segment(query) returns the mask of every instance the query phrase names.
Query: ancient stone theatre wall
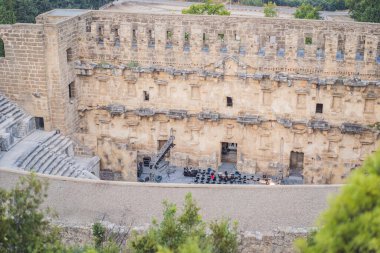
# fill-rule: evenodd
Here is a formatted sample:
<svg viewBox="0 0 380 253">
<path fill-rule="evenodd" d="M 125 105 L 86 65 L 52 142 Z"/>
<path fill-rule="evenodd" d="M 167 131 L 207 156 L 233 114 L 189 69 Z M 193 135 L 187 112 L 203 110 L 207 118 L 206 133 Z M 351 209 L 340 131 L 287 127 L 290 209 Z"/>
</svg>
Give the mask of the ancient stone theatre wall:
<svg viewBox="0 0 380 253">
<path fill-rule="evenodd" d="M 50 103 L 50 110 L 43 108 L 38 112 L 48 115 L 45 120 L 54 128 L 74 134 L 101 157 L 102 168 L 117 172 L 125 179 L 135 179 L 136 162 L 144 155 L 153 155 L 173 130 L 176 145 L 168 159 L 173 164 L 218 168 L 222 162 L 222 142 L 237 145 L 236 166 L 241 171 L 283 176 L 297 172 L 303 175 L 307 183 L 341 183 L 351 170 L 360 165 L 364 158 L 378 146 L 380 114 L 380 25 L 367 23 L 294 20 L 261 18 L 139 14 L 104 11 L 86 11 L 77 15 L 57 13 L 53 11 L 39 16 L 33 29 L 42 28 L 44 38 L 46 82 L 49 93 L 41 97 Z M 23 92 L 29 94 L 32 89 L 26 88 Z"/>
</svg>

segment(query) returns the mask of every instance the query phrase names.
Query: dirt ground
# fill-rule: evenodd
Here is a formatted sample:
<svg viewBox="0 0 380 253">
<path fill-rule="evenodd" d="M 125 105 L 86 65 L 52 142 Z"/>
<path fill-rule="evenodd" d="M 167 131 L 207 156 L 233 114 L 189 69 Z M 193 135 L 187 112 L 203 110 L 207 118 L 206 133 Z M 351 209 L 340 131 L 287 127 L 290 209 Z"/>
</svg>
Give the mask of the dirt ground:
<svg viewBox="0 0 380 253">
<path fill-rule="evenodd" d="M 109 5 L 102 8 L 106 10 L 119 11 L 123 11 L 133 13 L 144 13 L 167 14 L 180 14 L 182 9 L 187 7 L 191 5 L 191 2 L 178 1 L 160 0 L 118 0 Z M 232 15 L 241 16 L 245 16 L 264 17 L 263 7 L 232 5 L 226 4 L 227 9 L 231 11 Z M 327 20 L 346 21 L 353 21 L 349 16 L 347 11 L 338 11 L 334 12 L 322 11 L 320 13 L 323 19 Z M 294 18 L 293 14 L 296 8 L 287 7 L 279 6 L 277 9 L 280 18 Z"/>
</svg>

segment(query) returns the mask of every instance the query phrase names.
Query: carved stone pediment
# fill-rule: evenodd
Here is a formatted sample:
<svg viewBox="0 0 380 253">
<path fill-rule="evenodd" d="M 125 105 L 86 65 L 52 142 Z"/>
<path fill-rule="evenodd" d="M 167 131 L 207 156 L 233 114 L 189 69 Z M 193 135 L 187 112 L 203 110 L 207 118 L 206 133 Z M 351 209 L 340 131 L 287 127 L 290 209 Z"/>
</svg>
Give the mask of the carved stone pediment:
<svg viewBox="0 0 380 253">
<path fill-rule="evenodd" d="M 246 72 L 247 66 L 244 62 L 240 61 L 239 57 L 233 56 L 226 56 L 214 64 L 215 71 L 224 73 L 225 76 L 234 76 L 238 73 L 242 72 Z"/>
</svg>

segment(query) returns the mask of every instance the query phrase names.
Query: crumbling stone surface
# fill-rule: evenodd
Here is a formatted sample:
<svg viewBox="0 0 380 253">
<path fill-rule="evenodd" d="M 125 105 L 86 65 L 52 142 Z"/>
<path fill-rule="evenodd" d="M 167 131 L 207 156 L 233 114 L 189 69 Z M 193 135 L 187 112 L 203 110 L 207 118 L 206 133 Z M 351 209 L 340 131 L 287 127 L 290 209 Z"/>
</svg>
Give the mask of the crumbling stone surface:
<svg viewBox="0 0 380 253">
<path fill-rule="evenodd" d="M 248 115 L 246 116 L 241 116 L 237 117 L 237 122 L 242 124 L 245 125 L 255 125 L 259 124 L 264 120 L 259 116 L 252 116 Z"/>
<path fill-rule="evenodd" d="M 343 123 L 340 128 L 342 132 L 342 133 L 355 134 L 359 134 L 366 130 L 367 128 L 359 124 L 347 123 Z"/>
<path fill-rule="evenodd" d="M 291 128 L 292 127 L 292 123 L 291 119 L 277 117 L 277 122 L 287 128 Z"/>
<path fill-rule="evenodd" d="M 308 127 L 313 128 L 311 129 L 324 130 L 329 130 L 330 128 L 330 126 L 328 122 L 327 121 L 319 120 L 313 120 L 308 122 Z"/>
<path fill-rule="evenodd" d="M 198 114 L 198 118 L 199 120 L 203 120 L 218 121 L 220 119 L 220 115 L 218 113 L 205 111 L 203 112 L 202 112 Z"/>
<path fill-rule="evenodd" d="M 169 118 L 178 119 L 183 119 L 187 117 L 187 111 L 185 110 L 169 110 L 167 114 L 167 115 Z"/>
<path fill-rule="evenodd" d="M 149 117 L 155 115 L 155 111 L 153 109 L 145 108 L 140 108 L 136 110 L 135 109 L 135 113 L 139 116 L 145 117 Z"/>
<path fill-rule="evenodd" d="M 102 109 L 107 110 L 113 118 L 114 115 L 115 116 L 119 116 L 125 113 L 126 109 L 124 105 L 116 104 L 109 104 L 111 105 L 100 107 L 98 108 Z"/>
</svg>

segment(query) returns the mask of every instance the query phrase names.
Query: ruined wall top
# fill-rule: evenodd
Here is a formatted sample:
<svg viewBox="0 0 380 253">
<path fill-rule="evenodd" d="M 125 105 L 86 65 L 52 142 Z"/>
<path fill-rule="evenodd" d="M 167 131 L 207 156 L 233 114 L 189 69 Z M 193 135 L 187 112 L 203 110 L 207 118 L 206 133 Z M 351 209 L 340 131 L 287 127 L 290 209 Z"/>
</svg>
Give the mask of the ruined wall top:
<svg viewBox="0 0 380 253">
<path fill-rule="evenodd" d="M 48 25 L 54 24 L 60 27 L 73 23 L 78 27 L 78 36 L 83 43 L 77 57 L 85 61 L 98 63 L 103 62 L 114 64 L 131 64 L 144 67 L 155 66 L 169 66 L 185 69 L 201 69 L 212 70 L 223 69 L 224 75 L 240 73 L 291 73 L 329 77 L 355 77 L 365 80 L 378 80 L 380 71 L 380 24 L 370 23 L 325 21 L 321 20 L 308 20 L 238 16 L 208 16 L 190 15 L 116 12 L 114 11 L 54 10 L 36 17 L 38 23 Z M 237 58 L 238 66 L 227 66 L 223 60 L 227 57 Z"/>
</svg>

